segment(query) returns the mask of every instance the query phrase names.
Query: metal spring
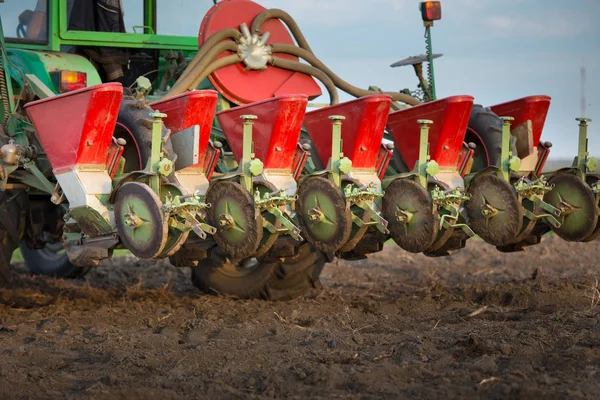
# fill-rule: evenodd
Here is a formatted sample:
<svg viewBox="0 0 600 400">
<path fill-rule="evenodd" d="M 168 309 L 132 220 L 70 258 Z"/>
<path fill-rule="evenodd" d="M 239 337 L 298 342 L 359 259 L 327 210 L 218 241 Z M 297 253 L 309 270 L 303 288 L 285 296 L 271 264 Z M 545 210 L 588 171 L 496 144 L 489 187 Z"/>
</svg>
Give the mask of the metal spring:
<svg viewBox="0 0 600 400">
<path fill-rule="evenodd" d="M 428 59 L 427 64 L 427 75 L 428 87 L 426 93 L 430 100 L 433 100 L 433 77 L 431 65 L 431 60 Z M 432 46 L 431 41 L 428 35 L 428 30 L 427 27 L 425 31 L 426 53 L 427 55 L 432 54 Z"/>
</svg>

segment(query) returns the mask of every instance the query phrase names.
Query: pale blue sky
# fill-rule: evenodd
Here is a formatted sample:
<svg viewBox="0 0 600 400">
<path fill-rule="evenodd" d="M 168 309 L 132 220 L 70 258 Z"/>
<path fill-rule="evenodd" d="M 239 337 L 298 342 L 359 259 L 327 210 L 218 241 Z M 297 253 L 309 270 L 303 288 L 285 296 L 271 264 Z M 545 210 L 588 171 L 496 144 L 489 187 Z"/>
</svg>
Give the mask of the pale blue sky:
<svg viewBox="0 0 600 400">
<path fill-rule="evenodd" d="M 435 24 L 433 35 L 434 51 L 445 54 L 435 64 L 438 97 L 465 94 L 474 96 L 478 104 L 491 105 L 529 95 L 548 94 L 553 98 L 542 139 L 554 142 L 554 157 L 570 157 L 576 154 L 577 125 L 574 120 L 580 113 L 580 68 L 583 63 L 587 68 L 586 116 L 593 119 L 590 130 L 590 151 L 600 157 L 600 17 L 600 0 L 442 0 L 443 19 Z M 263 7 L 284 9 L 296 19 L 316 55 L 340 76 L 357 86 L 377 85 L 385 90 L 399 90 L 405 87 L 413 88 L 416 83 L 411 67 L 389 68 L 390 64 L 407 56 L 424 53 L 423 29 L 418 8 L 419 0 L 257 0 Z M 184 13 L 176 29 L 185 29 L 188 33 L 196 30 L 205 12 L 212 4 L 212 0 L 195 1 L 199 11 Z M 174 10 L 177 3 L 190 5 L 190 0 L 158 0 Z M 351 99 L 343 94 L 341 99 Z"/>
<path fill-rule="evenodd" d="M 600 0 L 442 0 L 443 18 L 435 24 L 433 31 L 434 51 L 445 54 L 435 64 L 438 97 L 465 94 L 474 96 L 477 103 L 491 105 L 529 95 L 544 94 L 553 98 L 542 139 L 554 142 L 553 157 L 572 157 L 577 149 L 577 126 L 574 119 L 580 115 L 580 67 L 585 64 L 587 71 L 587 84 L 585 91 L 587 102 L 586 116 L 593 118 L 590 129 L 590 152 L 600 157 Z M 390 68 L 390 64 L 407 56 L 424 53 L 424 30 L 418 9 L 419 0 L 255 0 L 265 8 L 283 8 L 296 19 L 316 55 L 342 78 L 357 86 L 376 85 L 387 91 L 415 87 L 416 81 L 411 67 Z M 159 9 L 158 32 L 165 34 L 196 35 L 203 17 L 212 4 L 213 0 L 157 0 Z M 124 0 L 127 26 L 141 25 L 142 0 Z M 8 0 L 22 2 L 35 4 L 35 0 Z M 351 97 L 341 93 L 342 101 Z M 327 102 L 326 95 L 316 101 Z"/>
</svg>

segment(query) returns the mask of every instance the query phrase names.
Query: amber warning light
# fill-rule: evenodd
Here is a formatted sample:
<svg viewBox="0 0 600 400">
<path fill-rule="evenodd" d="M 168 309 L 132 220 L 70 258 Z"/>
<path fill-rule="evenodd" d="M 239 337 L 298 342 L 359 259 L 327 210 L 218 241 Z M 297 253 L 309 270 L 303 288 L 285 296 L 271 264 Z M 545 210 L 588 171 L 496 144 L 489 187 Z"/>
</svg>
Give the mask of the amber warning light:
<svg viewBox="0 0 600 400">
<path fill-rule="evenodd" d="M 60 93 L 64 93 L 87 87 L 87 74 L 84 72 L 62 70 L 54 73 L 54 79 L 56 87 L 58 88 Z"/>
<path fill-rule="evenodd" d="M 434 22 L 432 21 L 440 20 L 442 15 L 441 10 L 441 1 L 424 1 L 426 2 L 421 2 L 420 7 L 421 12 L 423 21 L 428 22 Z"/>
</svg>

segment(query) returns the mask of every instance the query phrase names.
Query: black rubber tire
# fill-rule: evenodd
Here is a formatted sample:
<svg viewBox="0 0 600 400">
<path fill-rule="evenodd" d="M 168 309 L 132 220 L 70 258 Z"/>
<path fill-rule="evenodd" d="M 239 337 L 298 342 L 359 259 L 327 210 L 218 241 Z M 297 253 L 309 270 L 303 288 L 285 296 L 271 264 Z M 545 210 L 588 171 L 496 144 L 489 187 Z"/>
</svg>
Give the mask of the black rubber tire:
<svg viewBox="0 0 600 400">
<path fill-rule="evenodd" d="M 10 275 L 9 266 L 14 250 L 18 247 L 24 232 L 26 204 L 26 197 L 23 192 L 4 191 L 0 191 L 0 286 L 7 285 L 10 281 Z"/>
<path fill-rule="evenodd" d="M 501 155 L 502 141 L 502 120 L 491 110 L 480 105 L 473 105 L 468 125 L 468 129 L 465 138 L 465 142 L 476 144 L 473 166 L 471 172 L 478 172 L 485 167 L 497 165 Z M 513 154 L 516 154 L 516 149 L 513 149 Z"/>
<path fill-rule="evenodd" d="M 61 252 L 62 248 L 62 243 L 48 244 L 42 249 L 29 249 L 24 241 L 20 245 L 21 253 L 29 271 L 35 275 L 42 275 L 65 279 L 75 279 L 83 277 L 89 271 L 90 267 L 82 267 L 72 264 L 69 260 L 66 252 Z"/>
<path fill-rule="evenodd" d="M 126 159 L 125 172 L 139 171 L 146 167 L 146 163 L 151 154 L 152 128 L 152 123 L 153 119 L 149 114 L 155 111 L 145 103 L 132 99 L 127 98 L 123 100 L 120 108 L 114 135 L 117 138 L 121 138 L 125 139 L 127 143 L 124 147 L 123 157 Z M 176 159 L 170 139 L 165 141 L 163 148 L 166 157 L 173 161 Z M 167 128 L 163 126 L 162 138 L 171 135 Z M 170 177 L 174 177 L 173 173 Z"/>
<path fill-rule="evenodd" d="M 287 300 L 301 296 L 313 289 L 320 289 L 321 285 L 319 278 L 326 261 L 324 255 L 309 244 L 305 243 L 299 246 L 297 254 L 272 263 L 266 263 L 253 259 L 246 261 L 256 263 L 253 267 L 238 274 L 230 273 L 236 267 L 214 247 L 208 259 L 200 260 L 197 267 L 192 267 L 192 283 L 204 293 L 228 295 L 244 299 Z"/>
</svg>

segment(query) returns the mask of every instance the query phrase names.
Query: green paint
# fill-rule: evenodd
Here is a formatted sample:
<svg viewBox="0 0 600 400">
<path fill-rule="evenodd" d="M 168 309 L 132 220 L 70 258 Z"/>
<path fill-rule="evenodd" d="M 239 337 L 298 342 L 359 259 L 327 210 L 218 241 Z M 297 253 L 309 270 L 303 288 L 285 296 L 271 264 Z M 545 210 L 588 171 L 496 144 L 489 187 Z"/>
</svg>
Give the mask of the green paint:
<svg viewBox="0 0 600 400">
<path fill-rule="evenodd" d="M 308 210 L 309 216 L 312 222 L 308 227 L 314 237 L 321 240 L 328 240 L 333 237 L 336 233 L 338 223 L 335 205 L 329 198 L 328 196 L 315 193 L 314 196 L 307 198 L 306 203 L 306 209 Z M 312 216 L 318 216 L 318 218 L 312 218 Z"/>
<path fill-rule="evenodd" d="M 149 222 L 153 220 L 153 213 L 145 202 L 133 196 L 129 196 L 125 200 L 120 214 L 115 217 L 125 222 L 125 233 L 132 242 L 139 244 L 143 247 L 145 243 L 149 242 L 155 234 L 156 227 Z"/>
<path fill-rule="evenodd" d="M 257 120 L 257 116 L 253 115 L 243 115 L 240 117 L 243 121 L 243 144 L 242 158 L 240 162 L 242 174 L 240 178 L 240 182 L 243 187 L 251 193 L 253 189 L 251 166 L 251 162 L 254 158 L 252 132 L 253 120 Z"/>
<path fill-rule="evenodd" d="M 246 223 L 246 214 L 248 210 L 247 205 L 242 205 L 227 200 L 219 202 L 216 209 L 216 213 L 219 217 L 220 222 L 222 229 L 221 234 L 226 238 L 229 243 L 240 243 L 244 241 L 248 227 Z"/>
<path fill-rule="evenodd" d="M 8 48 L 7 53 L 8 57 L 12 64 L 9 68 L 12 80 L 18 88 L 23 88 L 25 83 L 25 74 L 30 74 L 35 76 L 46 86 L 56 94 L 60 93 L 53 73 L 63 70 L 82 72 L 86 73 L 87 79 L 87 85 L 90 86 L 102 83 L 99 74 L 92 64 L 85 58 L 78 55 L 66 53 L 59 53 L 44 51 L 35 51 L 22 49 Z"/>
<path fill-rule="evenodd" d="M 502 140 L 501 149 L 500 166 L 499 177 L 504 178 L 508 183 L 510 180 L 510 162 L 512 155 L 510 140 L 511 140 L 511 133 L 510 129 L 511 123 L 514 119 L 513 117 L 499 117 L 503 120 L 502 133 Z"/>
<path fill-rule="evenodd" d="M 588 137 L 587 135 L 588 123 L 592 121 L 590 118 L 575 118 L 579 123 L 578 152 L 577 157 L 574 162 L 573 167 L 577 168 L 576 174 L 583 180 L 585 181 L 587 172 L 593 172 L 596 170 L 598 162 L 595 158 L 589 157 L 588 146 Z"/>
<path fill-rule="evenodd" d="M 146 167 L 146 171 L 154 174 L 149 177 L 149 185 L 156 194 L 160 194 L 160 177 L 158 173 L 160 172 L 160 163 L 162 155 L 162 129 L 163 125 L 162 121 L 167 115 L 163 113 L 156 112 L 149 114 L 153 118 L 152 129 L 152 134 L 151 155 L 148 161 L 148 165 Z"/>
<path fill-rule="evenodd" d="M 342 151 L 342 143 L 341 132 L 342 122 L 346 118 L 343 116 L 333 115 L 328 118 L 332 121 L 332 151 L 330 160 L 329 171 L 330 178 L 336 186 L 341 187 L 341 174 L 343 173 L 340 169 L 340 162 L 342 158 L 344 158 Z M 348 168 L 344 167 L 342 168 L 346 169 Z"/>
<path fill-rule="evenodd" d="M 437 163 L 434 161 L 430 161 L 429 148 L 429 142 L 428 138 L 430 126 L 434 122 L 430 120 L 418 120 L 417 122 L 420 126 L 420 133 L 419 156 L 414 168 L 415 177 L 421 185 L 422 187 L 427 188 L 428 176 L 428 172 L 437 173 Z"/>
</svg>

